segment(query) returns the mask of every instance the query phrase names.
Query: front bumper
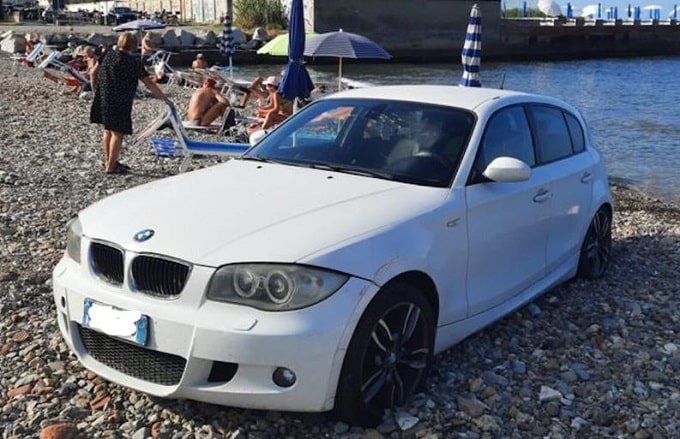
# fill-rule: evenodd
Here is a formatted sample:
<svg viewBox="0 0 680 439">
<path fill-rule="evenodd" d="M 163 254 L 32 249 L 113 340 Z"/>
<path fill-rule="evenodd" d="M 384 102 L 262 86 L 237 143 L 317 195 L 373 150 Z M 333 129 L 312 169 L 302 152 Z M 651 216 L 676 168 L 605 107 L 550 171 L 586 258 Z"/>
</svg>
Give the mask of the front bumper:
<svg viewBox="0 0 680 439">
<path fill-rule="evenodd" d="M 376 285 L 353 277 L 337 292 L 322 302 L 301 310 L 281 312 L 267 312 L 239 305 L 206 301 L 204 292 L 214 268 L 195 266 L 181 296 L 172 300 L 156 298 L 110 285 L 92 275 L 87 269 L 65 256 L 53 270 L 54 295 L 60 329 L 69 346 L 85 366 L 106 379 L 143 392 L 162 397 L 191 399 L 224 405 L 248 408 L 293 411 L 325 411 L 333 408 L 334 397 L 345 351 L 361 313 L 377 290 Z M 125 310 L 137 311 L 149 317 L 147 345 L 143 347 L 82 327 L 85 299 L 90 299 Z M 272 375 L 279 366 L 293 370 L 297 378 L 295 384 L 286 388 L 275 385 Z"/>
</svg>

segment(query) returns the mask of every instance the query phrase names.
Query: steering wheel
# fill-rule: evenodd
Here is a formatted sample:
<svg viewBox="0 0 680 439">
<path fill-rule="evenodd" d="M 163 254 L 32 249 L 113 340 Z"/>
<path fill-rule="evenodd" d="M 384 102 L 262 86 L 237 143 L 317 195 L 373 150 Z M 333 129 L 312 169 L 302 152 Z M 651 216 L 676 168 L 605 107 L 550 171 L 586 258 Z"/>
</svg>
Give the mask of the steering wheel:
<svg viewBox="0 0 680 439">
<path fill-rule="evenodd" d="M 423 151 L 411 156 L 403 157 L 398 159 L 386 166 L 386 170 L 396 171 L 404 174 L 430 181 L 436 180 L 441 183 L 448 181 L 455 168 L 452 162 L 444 156 L 428 151 Z"/>
<path fill-rule="evenodd" d="M 416 157 L 429 157 L 434 159 L 449 170 L 453 170 L 455 167 L 452 161 L 446 157 L 438 153 L 431 151 L 420 151 L 413 156 Z"/>
</svg>

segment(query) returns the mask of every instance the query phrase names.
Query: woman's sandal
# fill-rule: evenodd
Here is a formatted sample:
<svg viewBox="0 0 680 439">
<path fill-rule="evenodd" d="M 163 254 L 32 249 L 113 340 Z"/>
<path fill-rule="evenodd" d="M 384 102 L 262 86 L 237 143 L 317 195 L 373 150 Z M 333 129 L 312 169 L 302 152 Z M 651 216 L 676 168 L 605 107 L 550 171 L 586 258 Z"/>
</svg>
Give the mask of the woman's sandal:
<svg viewBox="0 0 680 439">
<path fill-rule="evenodd" d="M 121 163 L 116 163 L 116 165 L 112 170 L 108 170 L 104 172 L 107 174 L 127 174 L 130 170 L 129 166 L 124 165 L 119 164 Z"/>
</svg>

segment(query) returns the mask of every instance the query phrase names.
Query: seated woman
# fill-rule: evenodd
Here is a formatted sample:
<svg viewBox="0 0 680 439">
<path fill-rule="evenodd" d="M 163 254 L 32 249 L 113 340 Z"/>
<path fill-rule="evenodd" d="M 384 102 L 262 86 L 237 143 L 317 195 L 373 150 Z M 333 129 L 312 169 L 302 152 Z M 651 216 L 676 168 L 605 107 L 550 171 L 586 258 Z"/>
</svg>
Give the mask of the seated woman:
<svg viewBox="0 0 680 439">
<path fill-rule="evenodd" d="M 207 68 L 207 64 L 202 53 L 198 53 L 192 63 L 192 69 L 197 70 L 202 70 Z"/>
<path fill-rule="evenodd" d="M 148 31 L 142 39 L 141 44 L 141 52 L 142 60 L 144 65 L 150 65 L 150 59 L 158 49 L 153 43 L 154 34 Z"/>
<path fill-rule="evenodd" d="M 278 92 L 279 80 L 276 76 L 269 76 L 263 83 L 268 91 L 268 102 L 264 105 L 257 108 L 256 115 L 259 118 L 264 118 L 260 129 L 265 129 L 270 128 L 280 123 L 292 114 L 292 102 L 291 102 L 283 98 L 283 96 Z"/>
</svg>

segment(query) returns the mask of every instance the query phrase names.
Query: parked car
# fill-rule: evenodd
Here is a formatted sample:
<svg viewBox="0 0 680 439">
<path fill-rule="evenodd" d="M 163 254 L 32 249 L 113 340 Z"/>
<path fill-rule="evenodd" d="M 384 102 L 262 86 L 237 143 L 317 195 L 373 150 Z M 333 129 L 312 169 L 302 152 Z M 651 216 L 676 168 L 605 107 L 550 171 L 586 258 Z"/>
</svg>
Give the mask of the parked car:
<svg viewBox="0 0 680 439">
<path fill-rule="evenodd" d="M 339 418 L 352 424 L 376 425 L 387 407 L 400 406 L 424 384 L 434 354 L 439 353 L 576 274 L 590 280 L 604 275 L 609 262 L 613 205 L 603 161 L 578 110 L 554 98 L 495 89 L 440 86 L 387 86 L 345 91 L 314 101 L 276 128 L 241 157 L 219 165 L 157 181 L 110 196 L 81 211 L 69 224 L 66 253 L 53 272 L 54 295 L 61 332 L 81 362 L 103 378 L 156 396 L 193 399 L 231 406 L 290 411 L 334 411 Z"/>
<path fill-rule="evenodd" d="M 107 18 L 108 24 L 112 24 L 116 25 L 132 21 L 139 19 L 137 15 L 130 7 L 121 7 L 117 6 L 111 8 L 107 14 Z"/>
</svg>

